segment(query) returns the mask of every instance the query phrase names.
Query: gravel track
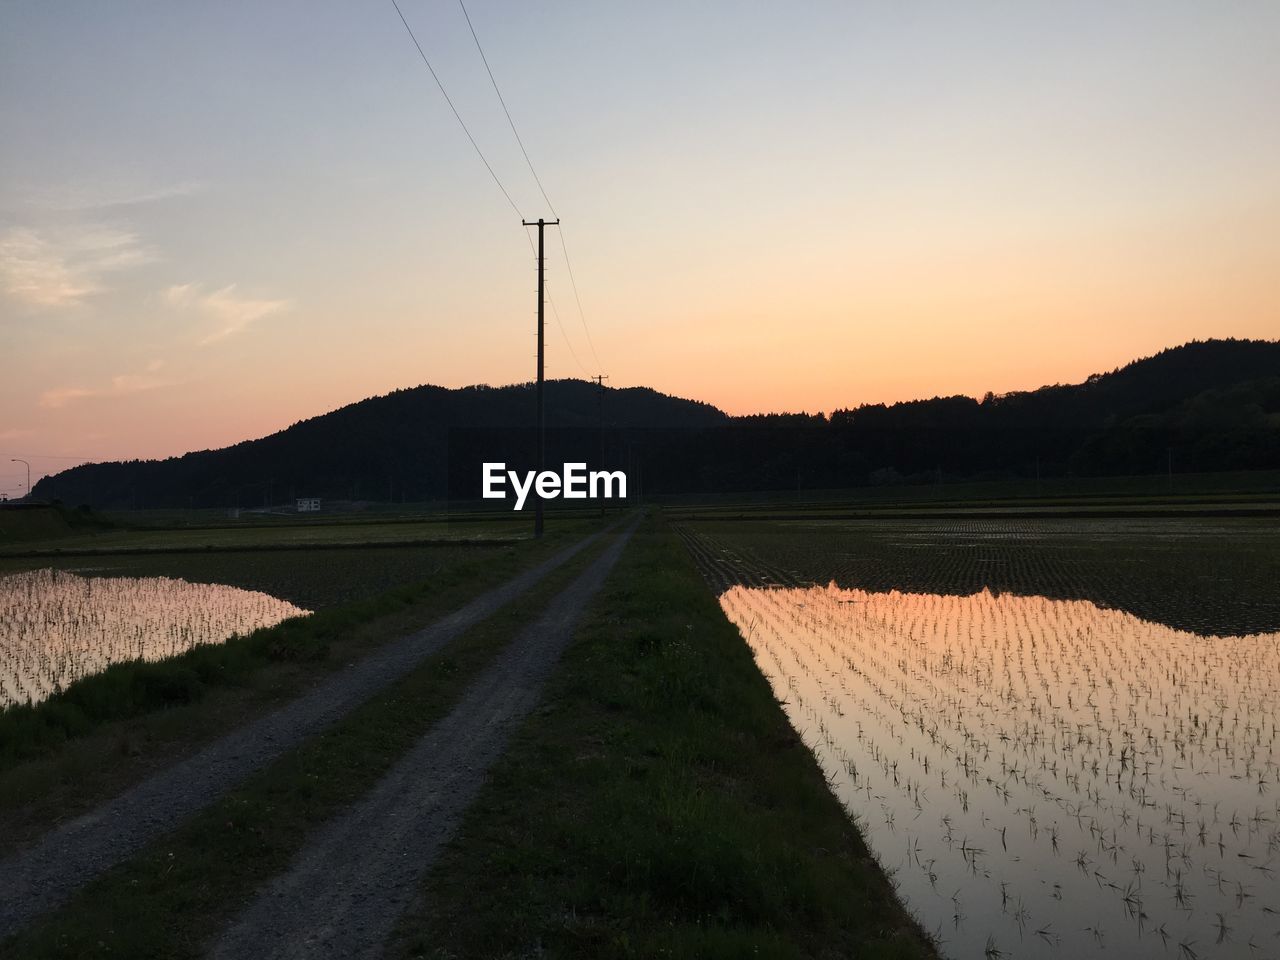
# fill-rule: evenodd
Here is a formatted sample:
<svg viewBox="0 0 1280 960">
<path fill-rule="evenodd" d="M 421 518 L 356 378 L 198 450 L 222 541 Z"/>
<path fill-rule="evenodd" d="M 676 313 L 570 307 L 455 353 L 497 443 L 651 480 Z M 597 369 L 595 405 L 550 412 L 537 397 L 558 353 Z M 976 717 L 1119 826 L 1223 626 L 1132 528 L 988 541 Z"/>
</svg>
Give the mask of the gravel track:
<svg viewBox="0 0 1280 960">
<path fill-rule="evenodd" d="M 540 617 L 524 629 L 471 686 L 451 713 L 434 726 L 356 806 L 323 826 L 286 872 L 271 882 L 225 932 L 209 954 L 215 960 L 283 960 L 287 958 L 380 958 L 397 919 L 418 894 L 419 883 L 482 785 L 492 764 L 500 757 L 515 726 L 537 704 L 542 688 L 590 601 L 614 565 L 636 525 L 634 520 L 589 567 L 550 603 Z"/>
<path fill-rule="evenodd" d="M 339 671 L 273 713 L 245 725 L 137 785 L 89 813 L 56 828 L 28 848 L 0 862 L 0 941 L 15 933 L 32 920 L 62 903 L 77 889 L 205 807 L 311 735 L 321 731 L 413 669 L 459 635 L 527 591 L 602 535 L 603 530 L 588 536 L 419 631 L 389 643 L 352 666 Z"/>
</svg>

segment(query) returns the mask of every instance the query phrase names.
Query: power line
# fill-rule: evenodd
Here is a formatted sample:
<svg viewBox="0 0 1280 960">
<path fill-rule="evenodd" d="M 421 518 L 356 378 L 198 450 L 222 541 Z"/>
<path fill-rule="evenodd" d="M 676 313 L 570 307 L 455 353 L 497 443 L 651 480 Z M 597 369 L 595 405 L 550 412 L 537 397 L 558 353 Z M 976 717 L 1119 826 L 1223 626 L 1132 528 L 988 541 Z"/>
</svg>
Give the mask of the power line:
<svg viewBox="0 0 1280 960">
<path fill-rule="evenodd" d="M 465 123 L 431 64 L 399 6 L 397 0 L 391 0 L 401 21 L 444 98 L 480 159 L 512 208 L 523 221 L 523 215 L 485 156 L 471 132 Z"/>
<path fill-rule="evenodd" d="M 571 343 L 564 328 L 557 308 L 554 299 L 548 295 L 548 301 L 550 305 L 563 339 L 574 361 L 586 379 L 590 379 L 588 372 L 578 356 Z"/>
<path fill-rule="evenodd" d="M 562 249 L 566 262 L 566 266 L 578 311 L 590 350 L 598 368 L 601 366 L 598 355 L 595 350 L 593 341 L 591 337 L 582 306 L 567 247 L 562 226 L 559 233 Z"/>
<path fill-rule="evenodd" d="M 397 0 L 391 1 L 405 29 L 454 116 L 487 170 L 513 210 L 524 220 L 524 216 L 481 149 L 453 102 L 399 6 Z M 554 217 L 555 210 L 538 175 L 503 97 L 463 1 L 458 0 L 478 51 L 516 141 L 544 200 Z M 560 237 L 576 305 L 590 349 L 598 364 L 599 360 L 588 328 L 564 239 Z M 587 377 L 587 370 L 572 345 L 553 299 L 548 297 L 558 327 L 573 360 L 583 375 Z M 533 253 L 533 240 L 526 228 L 526 237 Z"/>
<path fill-rule="evenodd" d="M 512 132 L 545 202 L 553 218 L 560 219 L 544 188 L 515 125 L 479 40 L 463 0 L 458 0 L 476 46 Z"/>
<path fill-rule="evenodd" d="M 554 207 L 533 164 L 508 108 L 466 8 L 464 0 L 458 0 L 474 42 L 511 130 L 529 169 L 552 216 L 558 220 L 559 216 Z M 577 309 L 591 353 L 598 368 L 600 361 L 590 334 L 567 248 L 562 226 L 559 237 Z"/>
</svg>

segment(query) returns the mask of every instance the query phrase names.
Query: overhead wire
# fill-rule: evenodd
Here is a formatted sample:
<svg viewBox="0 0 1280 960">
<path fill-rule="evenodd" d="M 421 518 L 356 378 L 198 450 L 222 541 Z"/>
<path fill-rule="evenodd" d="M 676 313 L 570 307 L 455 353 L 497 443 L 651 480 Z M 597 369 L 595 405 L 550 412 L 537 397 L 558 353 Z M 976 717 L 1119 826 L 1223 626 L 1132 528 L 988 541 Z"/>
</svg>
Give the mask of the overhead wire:
<svg viewBox="0 0 1280 960">
<path fill-rule="evenodd" d="M 600 363 L 586 319 L 579 294 L 565 238 L 565 232 L 562 226 L 558 231 L 568 275 L 583 328 L 589 347 L 599 369 Z"/>
<path fill-rule="evenodd" d="M 502 94 L 479 39 L 463 0 L 458 0 L 477 49 L 511 130 L 543 198 L 552 216 L 560 219 L 534 167 Z"/>
<path fill-rule="evenodd" d="M 451 111 L 482 163 L 510 206 L 523 222 L 525 217 L 489 161 L 452 100 L 396 0 L 391 0 L 400 20 Z M 476 46 L 512 132 L 542 196 L 553 216 L 559 218 L 534 167 L 503 97 L 465 5 L 460 1 L 460 5 Z M 592 355 L 599 362 L 586 322 L 562 231 L 560 239 L 577 308 Z M 584 376 L 590 377 L 588 371 L 573 347 L 553 298 L 548 294 L 547 299 L 561 335 L 572 358 Z M 526 238 L 536 258 L 536 252 L 532 238 L 526 228 Z"/>
<path fill-rule="evenodd" d="M 585 378 L 590 378 L 590 375 L 575 351 L 562 323 L 558 310 L 554 301 L 549 295 L 548 302 L 551 308 L 562 337 L 569 352 L 574 361 Z"/>
<path fill-rule="evenodd" d="M 544 293 L 545 298 L 551 309 L 562 338 L 571 356 L 584 378 L 590 379 L 590 374 L 574 349 L 565 329 L 554 299 L 549 293 Z M 531 236 L 529 227 L 526 223 L 526 235 L 536 260 L 537 252 Z"/>
<path fill-rule="evenodd" d="M 559 220 L 559 216 L 534 166 L 507 105 L 466 7 L 464 0 L 458 0 L 474 42 L 511 130 L 536 184 L 552 216 Z M 568 250 L 563 226 L 558 232 L 569 278 L 581 324 L 593 358 L 599 369 L 600 363 L 587 322 Z"/>
<path fill-rule="evenodd" d="M 493 180 L 517 215 L 523 220 L 524 216 L 486 157 L 450 97 L 399 6 L 397 0 L 390 0 L 423 61 L 456 119 Z"/>
</svg>

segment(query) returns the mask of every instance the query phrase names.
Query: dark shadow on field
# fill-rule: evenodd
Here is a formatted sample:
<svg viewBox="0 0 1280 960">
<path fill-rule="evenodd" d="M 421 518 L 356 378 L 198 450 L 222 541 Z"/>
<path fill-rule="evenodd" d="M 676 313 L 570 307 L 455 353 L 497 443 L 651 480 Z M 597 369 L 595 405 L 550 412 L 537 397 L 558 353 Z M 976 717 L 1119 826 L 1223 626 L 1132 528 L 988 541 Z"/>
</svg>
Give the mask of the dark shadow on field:
<svg viewBox="0 0 1280 960">
<path fill-rule="evenodd" d="M 125 555 L 78 555 L 0 560 L 0 577 L 27 569 L 55 568 L 91 577 L 176 577 L 195 583 L 215 583 L 264 592 L 312 610 L 334 606 L 373 596 L 406 583 L 423 582 L 464 561 L 511 548 L 500 546 L 473 547 L 444 544 L 424 546 L 395 546 L 319 551 L 305 547 L 271 551 L 220 551 Z"/>
<path fill-rule="evenodd" d="M 1143 520 L 992 520 L 904 521 L 697 523 L 684 527 L 685 539 L 717 591 L 736 585 L 828 583 L 870 591 L 969 595 L 986 591 L 1064 600 L 1087 600 L 1101 607 L 1126 611 L 1145 620 L 1202 635 L 1239 635 L 1280 631 L 1280 529 L 1266 521 Z"/>
</svg>

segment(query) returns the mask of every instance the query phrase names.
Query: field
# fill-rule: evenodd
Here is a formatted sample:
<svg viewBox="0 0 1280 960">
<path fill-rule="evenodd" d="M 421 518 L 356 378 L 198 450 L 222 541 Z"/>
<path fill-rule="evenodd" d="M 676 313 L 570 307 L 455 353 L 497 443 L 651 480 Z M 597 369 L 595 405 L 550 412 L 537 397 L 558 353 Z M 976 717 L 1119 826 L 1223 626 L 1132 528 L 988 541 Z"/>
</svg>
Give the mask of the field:
<svg viewBox="0 0 1280 960">
<path fill-rule="evenodd" d="M 263 592 L 313 610 L 354 602 L 407 583 L 421 582 L 441 570 L 531 538 L 530 518 L 509 513 L 391 516 L 375 514 L 337 515 L 317 520 L 288 515 L 260 515 L 232 521 L 218 511 L 139 511 L 86 521 L 74 511 L 61 511 L 73 522 L 68 525 L 56 511 L 0 511 L 0 575 L 47 568 L 91 576 L 118 577 L 174 577 L 193 582 L 222 584 Z M 572 514 L 550 517 L 557 530 L 583 530 L 590 518 Z"/>
<path fill-rule="evenodd" d="M 10 522 L 11 533 L 25 536 L 0 545 L 0 708 L 32 698 L 38 700 L 114 662 L 172 657 L 199 643 L 218 643 L 289 617 L 361 602 L 407 584 L 421 584 L 457 565 L 479 561 L 528 537 L 528 521 L 521 520 L 518 529 L 509 517 L 463 521 L 333 519 L 329 522 L 285 520 L 252 525 L 187 526 L 192 515 L 134 516 L 135 528 L 86 524 L 72 512 L 69 525 L 56 510 L 20 510 L 0 519 L 23 518 L 22 527 Z"/>
<path fill-rule="evenodd" d="M 911 908 L 949 956 L 1130 956 L 1232 957 L 1270 949 L 1280 932 L 1274 869 L 1280 867 L 1280 808 L 1274 793 L 1280 760 L 1274 717 L 1280 698 L 1280 530 L 1267 521 L 1178 519 L 1013 519 L 687 523 L 683 535 L 791 716 Z"/>
<path fill-rule="evenodd" d="M 67 553 L 56 556 L 0 558 L 0 576 L 29 570 L 54 569 L 86 576 L 105 577 L 175 577 L 195 583 L 214 583 L 263 592 L 311 610 L 333 607 L 369 597 L 402 584 L 419 582 L 457 563 L 473 560 L 510 547 L 435 544 L 411 547 L 354 548 L 324 551 L 303 549 L 131 553 L 90 555 Z"/>
<path fill-rule="evenodd" d="M 292 521 L 196 526 L 179 525 L 158 527 L 143 525 L 126 528 L 104 527 L 90 531 L 71 529 L 55 540 L 25 539 L 0 549 L 0 556 L 58 555 L 68 553 L 94 554 L 308 548 L 347 548 L 365 546 L 422 545 L 436 542 L 507 541 L 528 537 L 530 522 L 525 518 L 503 514 L 488 518 L 375 521 Z"/>
<path fill-rule="evenodd" d="M 172 529 L 110 530 L 105 535 L 126 549 L 85 555 L 64 548 L 65 540 L 25 542 L 21 548 L 60 549 L 59 554 L 0 558 L 0 576 L 30 576 L 54 570 L 109 583 L 129 578 L 163 578 L 256 591 L 316 614 L 255 632 L 233 643 L 207 643 L 158 663 L 126 662 L 87 676 L 87 665 L 100 662 L 98 649 L 83 649 L 60 667 L 42 664 L 40 673 L 81 678 L 65 692 L 40 705 L 0 710 L 0 770 L 34 761 L 43 764 L 0 779 L 0 812 L 29 802 L 41 819 L 57 815 L 58 795 L 68 804 L 83 805 L 129 778 L 141 775 L 159 755 L 170 756 L 283 698 L 362 651 L 465 602 L 475 592 L 499 582 L 589 529 L 593 521 L 573 518 L 550 524 L 548 540 L 466 544 L 444 541 L 421 545 L 363 546 L 353 537 L 340 549 L 305 548 L 270 537 L 271 529 L 234 532 L 254 539 L 252 548 L 232 550 L 170 549 L 190 532 Z M 405 523 L 402 534 L 415 536 L 421 525 Z M 135 537 L 159 548 L 137 550 Z M 349 528 L 336 524 L 338 537 Z"/>
<path fill-rule="evenodd" d="M 853 515 L 771 504 L 666 509 L 645 523 L 621 559 L 536 709 L 400 923 L 392 955 L 1262 957 L 1280 939 L 1280 529 L 1269 517 L 1241 515 L 1239 502 L 1208 496 L 1191 509 L 1146 498 L 1108 515 L 1060 503 L 1058 514 L 951 505 Z M 136 527 L 77 534 L 94 552 L 47 553 L 70 538 L 16 544 L 0 570 L 105 584 L 126 576 L 231 584 L 318 612 L 154 664 L 122 664 L 32 708 L 0 714 L 0 828 L 15 839 L 39 834 L 593 529 L 596 520 L 557 518 L 548 542 L 471 537 L 473 527 L 502 521 L 464 520 L 454 541 L 417 541 L 427 523 L 405 520 L 254 527 Z M 579 560 L 405 678 L 334 730 L 306 742 L 174 835 L 176 847 L 155 843 L 10 948 L 61 956 L 68 944 L 97 955 L 127 947 L 157 956 L 195 956 L 256 889 L 306 845 L 319 820 L 354 804 L 581 565 Z M 195 924 L 182 942 L 165 937 L 184 910 Z M 168 856 L 181 849 L 192 861 L 171 875 Z M 1273 509 L 1267 497 L 1249 497 L 1249 513 Z"/>
<path fill-rule="evenodd" d="M 689 523 L 698 536 L 692 546 L 705 561 L 712 561 L 718 588 L 733 583 L 795 585 L 837 583 L 873 591 L 969 595 L 984 590 L 1065 600 L 1087 600 L 1103 607 L 1125 610 L 1147 620 L 1199 633 L 1240 634 L 1280 629 L 1280 525 L 1264 519 L 1130 518 L 1023 518 L 1005 516 L 947 519 L 924 517 L 906 519 L 865 518 L 860 520 L 732 521 Z"/>
<path fill-rule="evenodd" d="M 812 489 L 801 484 L 790 490 L 665 497 L 661 500 L 671 516 L 757 515 L 767 511 L 871 512 L 880 515 L 898 512 L 1032 512 L 1101 510 L 1121 514 L 1139 509 L 1180 510 L 1261 508 L 1274 513 L 1280 491 L 1280 471 L 1242 471 L 1225 473 L 1120 476 L 1116 477 L 1069 477 L 947 481 L 924 484 L 892 484 L 845 489 Z"/>
<path fill-rule="evenodd" d="M 14 704 L 37 703 L 83 678 L 99 673 L 111 664 L 174 658 L 201 644 L 216 644 L 272 626 L 287 618 L 307 616 L 311 612 L 266 594 L 218 584 L 194 583 L 172 577 L 87 577 L 68 572 L 43 569 L 0 577 L 0 709 Z"/>
</svg>

